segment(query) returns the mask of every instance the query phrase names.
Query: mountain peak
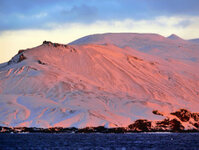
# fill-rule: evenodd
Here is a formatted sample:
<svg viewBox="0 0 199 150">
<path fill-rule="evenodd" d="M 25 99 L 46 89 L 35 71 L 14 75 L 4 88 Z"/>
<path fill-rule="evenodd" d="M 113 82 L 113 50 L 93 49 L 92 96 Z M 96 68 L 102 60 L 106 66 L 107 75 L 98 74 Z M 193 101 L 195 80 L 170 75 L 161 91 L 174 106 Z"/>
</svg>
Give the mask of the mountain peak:
<svg viewBox="0 0 199 150">
<path fill-rule="evenodd" d="M 168 36 L 168 39 L 175 40 L 183 40 L 183 39 L 175 34 L 170 34 L 172 35 Z"/>
</svg>

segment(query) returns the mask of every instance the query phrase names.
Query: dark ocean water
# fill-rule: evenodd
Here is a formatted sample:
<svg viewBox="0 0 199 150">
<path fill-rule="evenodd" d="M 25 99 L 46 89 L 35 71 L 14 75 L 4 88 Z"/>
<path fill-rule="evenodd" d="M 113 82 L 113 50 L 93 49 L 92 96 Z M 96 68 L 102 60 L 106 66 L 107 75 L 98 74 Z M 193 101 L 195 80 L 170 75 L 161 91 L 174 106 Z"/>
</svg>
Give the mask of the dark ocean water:
<svg viewBox="0 0 199 150">
<path fill-rule="evenodd" d="M 58 134 L 38 133 L 34 134 L 0 134 L 0 150 L 13 149 L 37 149 L 35 150 L 44 149 L 70 149 L 68 150 L 77 149 L 83 150 L 86 149 L 97 149 L 101 150 L 105 149 L 109 150 L 110 149 L 126 150 L 131 149 L 158 149 L 163 150 L 188 149 L 199 150 L 199 133 L 143 133 L 121 134 L 64 134 Z"/>
</svg>

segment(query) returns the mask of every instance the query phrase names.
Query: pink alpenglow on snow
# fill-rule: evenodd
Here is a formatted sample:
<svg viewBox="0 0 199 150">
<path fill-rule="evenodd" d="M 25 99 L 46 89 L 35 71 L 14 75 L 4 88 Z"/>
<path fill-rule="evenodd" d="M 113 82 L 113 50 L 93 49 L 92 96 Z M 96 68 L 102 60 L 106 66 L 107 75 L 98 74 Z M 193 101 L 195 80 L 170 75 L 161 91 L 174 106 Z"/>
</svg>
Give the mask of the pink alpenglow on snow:
<svg viewBox="0 0 199 150">
<path fill-rule="evenodd" d="M 198 112 L 199 104 L 199 44 L 190 41 L 184 40 L 174 35 L 167 38 L 156 34 L 140 34 L 123 33 L 119 34 L 101 34 L 84 37 L 67 45 L 49 42 L 45 41 L 41 46 L 21 51 L 8 62 L 0 65 L 0 126 L 12 126 L 41 127 L 45 128 L 52 127 L 77 127 L 77 128 L 102 126 L 109 127 L 126 127 L 138 119 L 146 119 L 154 121 L 161 120 L 171 112 L 184 108 L 194 112 Z M 165 116 L 152 114 L 153 110 L 160 110 Z"/>
</svg>

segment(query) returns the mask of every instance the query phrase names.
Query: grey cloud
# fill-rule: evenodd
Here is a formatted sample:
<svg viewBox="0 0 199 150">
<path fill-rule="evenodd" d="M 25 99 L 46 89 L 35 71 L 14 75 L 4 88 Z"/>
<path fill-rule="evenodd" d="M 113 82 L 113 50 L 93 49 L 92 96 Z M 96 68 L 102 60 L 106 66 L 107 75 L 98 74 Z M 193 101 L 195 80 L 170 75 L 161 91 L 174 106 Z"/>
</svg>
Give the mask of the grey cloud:
<svg viewBox="0 0 199 150">
<path fill-rule="evenodd" d="M 192 16 L 199 16 L 199 0 L 99 0 L 87 0 L 89 1 L 81 0 L 0 0 L 0 20 L 1 18 L 0 26 L 0 30 L 6 30 L 30 28 L 41 28 L 45 29 L 47 24 L 54 23 L 73 23 L 71 22 L 85 23 L 89 24 L 98 20 L 122 20 L 131 18 L 135 20 L 152 19 L 158 16 L 177 16 L 181 15 Z M 191 22 L 185 21 L 178 24 L 181 26 L 187 26 Z M 45 13 L 48 14 L 43 16 L 39 17 L 38 16 Z"/>
<path fill-rule="evenodd" d="M 190 26 L 192 22 L 189 20 L 185 20 L 181 21 L 177 24 L 176 25 L 177 27 L 181 27 L 185 28 L 189 26 L 189 24 Z"/>
</svg>

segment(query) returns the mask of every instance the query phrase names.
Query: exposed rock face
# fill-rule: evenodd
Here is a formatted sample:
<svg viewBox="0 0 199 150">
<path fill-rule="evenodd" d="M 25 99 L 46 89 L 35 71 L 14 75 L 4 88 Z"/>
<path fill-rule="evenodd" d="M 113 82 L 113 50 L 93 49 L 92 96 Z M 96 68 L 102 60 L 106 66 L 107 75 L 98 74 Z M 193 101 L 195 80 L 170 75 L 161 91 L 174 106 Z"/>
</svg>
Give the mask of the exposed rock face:
<svg viewBox="0 0 199 150">
<path fill-rule="evenodd" d="M 37 61 L 37 62 L 42 65 L 46 65 L 46 63 L 45 63 L 40 60 Z"/>
<path fill-rule="evenodd" d="M 153 113 L 154 114 L 163 116 L 163 114 L 157 110 L 153 110 L 152 114 Z"/>
<path fill-rule="evenodd" d="M 159 130 L 162 131 L 160 130 L 165 131 L 180 131 L 184 130 L 184 127 L 181 123 L 181 122 L 176 119 L 168 120 L 170 119 L 165 119 L 162 121 L 158 121 L 156 124 L 155 130 Z"/>
<path fill-rule="evenodd" d="M 173 119 L 169 121 L 169 126 L 172 131 L 180 131 L 184 130 L 184 127 L 181 123 L 181 122 L 175 119 Z"/>
<path fill-rule="evenodd" d="M 192 130 L 199 130 L 199 113 L 192 113 L 189 111 L 185 109 L 181 109 L 175 112 L 170 113 L 171 115 L 172 116 L 168 116 L 161 113 L 158 112 L 160 111 L 153 111 L 153 113 L 159 115 L 164 116 L 167 118 L 162 121 L 157 121 L 156 124 L 155 130 L 162 130 L 166 131 L 168 130 L 175 131 Z"/>
<path fill-rule="evenodd" d="M 178 132 L 182 132 L 187 130 L 192 131 L 199 131 L 199 113 L 192 113 L 189 111 L 185 109 L 181 109 L 177 111 L 170 113 L 172 116 L 168 116 L 165 114 L 157 110 L 155 110 L 151 113 L 158 115 L 167 117 L 163 120 L 154 122 L 155 124 L 156 125 L 152 125 L 152 122 L 147 120 L 136 120 L 132 125 L 131 123 L 128 127 L 130 131 L 145 131 L 143 132 L 151 131 L 165 131 Z M 187 126 L 190 128 L 185 128 Z M 173 119 L 172 115 L 173 116 L 175 117 Z"/>
<path fill-rule="evenodd" d="M 195 121 L 199 121 L 199 113 L 192 113 L 191 116 Z"/>
<path fill-rule="evenodd" d="M 199 131 L 199 122 L 192 124 L 197 128 L 198 128 Z"/>
<path fill-rule="evenodd" d="M 156 123 L 156 127 L 154 127 L 158 130 L 168 130 L 169 123 L 169 119 L 164 119 L 163 121 L 159 121 Z"/>
<path fill-rule="evenodd" d="M 53 43 L 50 41 L 43 41 L 43 44 L 46 45 L 51 46 L 52 44 L 53 47 L 57 47 L 61 46 L 67 48 L 68 46 L 64 44 L 54 43 Z"/>
<path fill-rule="evenodd" d="M 180 109 L 180 110 L 170 114 L 177 116 L 181 121 L 185 122 L 189 121 L 192 115 L 190 114 L 192 113 L 185 109 Z"/>
<path fill-rule="evenodd" d="M 15 63 L 18 63 L 26 59 L 26 58 L 23 53 L 24 53 L 24 50 L 19 50 L 18 54 L 13 57 L 8 63 L 8 65 Z"/>
<path fill-rule="evenodd" d="M 144 119 L 145 120 L 139 119 L 141 120 L 136 120 L 135 123 L 132 124 L 128 126 L 130 130 L 137 131 L 150 131 L 151 129 L 151 121 L 146 120 Z"/>
<path fill-rule="evenodd" d="M 52 44 L 54 44 L 50 41 L 43 41 L 43 44 L 48 44 L 46 45 Z"/>
<path fill-rule="evenodd" d="M 20 62 L 26 59 L 26 58 L 22 53 L 19 57 L 18 63 L 19 62 Z"/>
<path fill-rule="evenodd" d="M 18 53 L 19 54 L 23 53 L 25 50 L 19 50 Z"/>
</svg>

